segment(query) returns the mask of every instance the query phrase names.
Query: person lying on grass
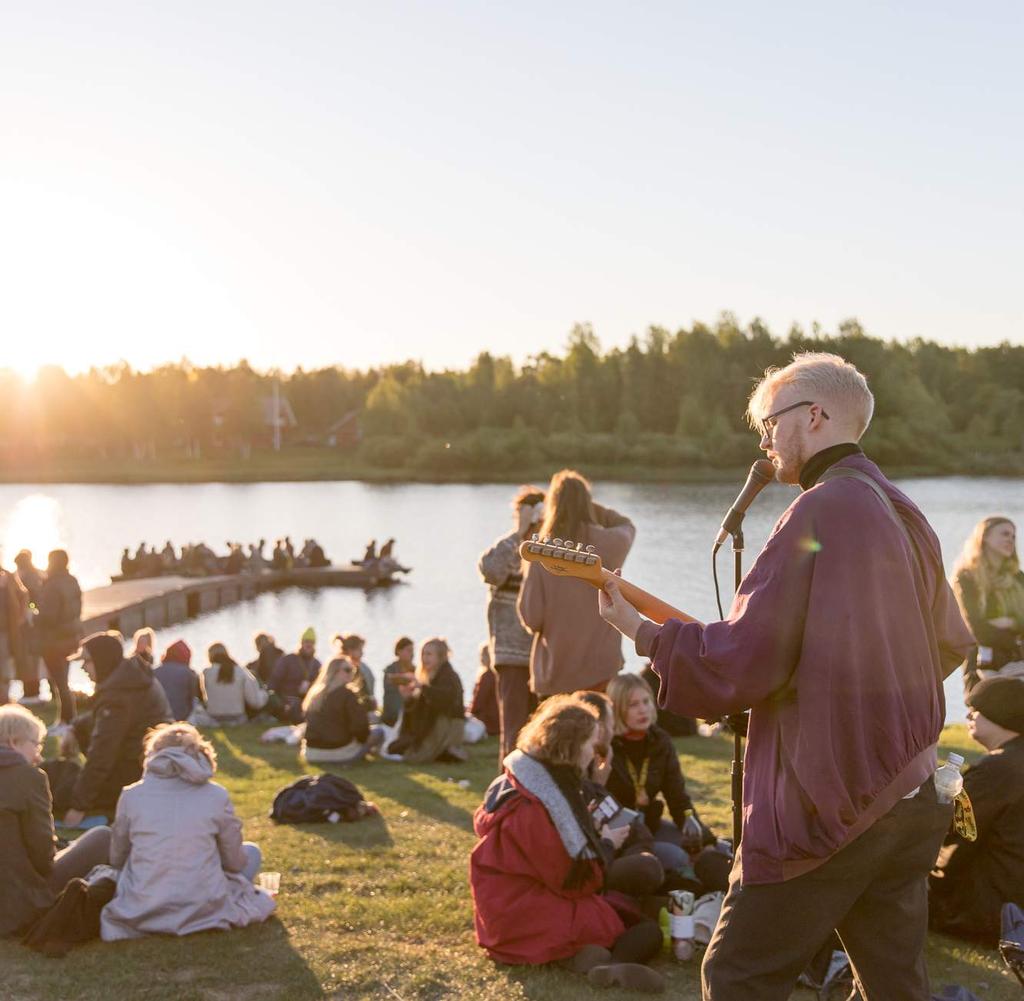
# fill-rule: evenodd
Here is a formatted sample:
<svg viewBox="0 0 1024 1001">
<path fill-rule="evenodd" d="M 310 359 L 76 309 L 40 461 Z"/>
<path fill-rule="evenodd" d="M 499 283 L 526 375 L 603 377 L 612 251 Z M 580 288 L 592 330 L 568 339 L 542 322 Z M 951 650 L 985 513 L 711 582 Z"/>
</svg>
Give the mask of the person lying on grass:
<svg viewBox="0 0 1024 1001">
<path fill-rule="evenodd" d="M 85 876 L 93 866 L 107 862 L 111 829 L 105 826 L 92 829 L 62 850 L 57 852 L 49 784 L 45 773 L 38 768 L 46 732 L 45 724 L 28 710 L 18 705 L 0 706 L 0 936 L 22 933 L 49 908 L 70 879 Z"/>
<path fill-rule="evenodd" d="M 235 814 L 227 790 L 211 780 L 217 768 L 214 747 L 189 723 L 170 723 L 156 727 L 146 735 L 143 779 L 125 789 L 119 801 L 110 846 L 110 864 L 120 870 L 116 894 L 101 914 L 101 937 L 108 941 L 157 934 L 185 935 L 200 931 L 240 927 L 266 920 L 276 909 L 271 895 L 253 885 L 262 858 L 257 845 L 242 842 L 242 824 Z"/>
<path fill-rule="evenodd" d="M 628 833 L 627 828 L 595 828 L 581 787 L 599 738 L 598 711 L 572 695 L 559 695 L 546 699 L 518 735 L 516 750 L 506 758 L 504 774 L 493 781 L 474 817 L 474 829 L 479 839 L 470 856 L 470 881 L 474 904 L 477 941 L 494 961 L 509 964 L 535 965 L 556 962 L 586 976 L 594 986 L 619 985 L 637 990 L 663 991 L 664 977 L 644 965 L 661 951 L 663 940 L 659 924 L 643 917 L 635 902 L 620 893 L 620 881 L 633 890 L 643 881 L 644 856 L 611 860 Z M 646 890 L 651 893 L 661 881 L 661 866 L 649 855 L 652 866 Z"/>
</svg>

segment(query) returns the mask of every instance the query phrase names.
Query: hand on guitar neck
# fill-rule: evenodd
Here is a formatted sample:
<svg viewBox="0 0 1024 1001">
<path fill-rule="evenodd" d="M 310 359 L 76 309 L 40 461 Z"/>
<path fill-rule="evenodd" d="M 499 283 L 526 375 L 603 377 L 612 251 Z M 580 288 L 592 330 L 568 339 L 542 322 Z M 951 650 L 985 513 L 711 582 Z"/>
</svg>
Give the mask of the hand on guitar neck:
<svg viewBox="0 0 1024 1001">
<path fill-rule="evenodd" d="M 600 591 L 599 606 L 602 617 L 630 639 L 634 639 L 643 615 L 660 625 L 672 617 L 689 623 L 697 620 L 603 567 L 601 560 L 592 547 L 558 539 L 541 540 L 535 536 L 520 545 L 520 554 L 524 561 L 538 563 L 555 576 L 570 577 L 586 581 Z"/>
</svg>

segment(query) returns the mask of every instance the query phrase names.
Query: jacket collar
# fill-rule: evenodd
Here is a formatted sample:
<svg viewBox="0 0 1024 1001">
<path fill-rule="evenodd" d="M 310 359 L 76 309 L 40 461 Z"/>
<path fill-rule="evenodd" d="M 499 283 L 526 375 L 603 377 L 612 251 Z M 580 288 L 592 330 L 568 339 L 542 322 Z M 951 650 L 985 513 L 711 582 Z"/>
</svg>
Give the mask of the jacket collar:
<svg viewBox="0 0 1024 1001">
<path fill-rule="evenodd" d="M 799 481 L 802 490 L 808 490 L 816 485 L 817 481 L 826 470 L 841 459 L 856 454 L 863 454 L 862 449 L 856 443 L 840 443 L 820 451 L 807 460 L 800 472 Z"/>
</svg>

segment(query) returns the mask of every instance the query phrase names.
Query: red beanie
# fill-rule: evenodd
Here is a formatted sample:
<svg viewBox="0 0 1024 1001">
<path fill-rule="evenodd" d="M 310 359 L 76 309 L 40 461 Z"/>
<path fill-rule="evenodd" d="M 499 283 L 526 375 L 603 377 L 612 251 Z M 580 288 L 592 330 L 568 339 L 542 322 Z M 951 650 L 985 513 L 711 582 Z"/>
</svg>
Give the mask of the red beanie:
<svg viewBox="0 0 1024 1001">
<path fill-rule="evenodd" d="M 164 654 L 163 661 L 169 661 L 190 665 L 191 649 L 184 640 L 177 640 L 167 648 Z"/>
</svg>

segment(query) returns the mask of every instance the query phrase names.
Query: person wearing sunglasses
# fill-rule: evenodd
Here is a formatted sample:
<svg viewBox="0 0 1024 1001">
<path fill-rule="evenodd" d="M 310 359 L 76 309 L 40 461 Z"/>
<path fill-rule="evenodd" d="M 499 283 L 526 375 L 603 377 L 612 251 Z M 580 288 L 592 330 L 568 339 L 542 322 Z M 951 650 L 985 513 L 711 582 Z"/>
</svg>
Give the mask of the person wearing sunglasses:
<svg viewBox="0 0 1024 1001">
<path fill-rule="evenodd" d="M 779 481 L 802 489 L 780 519 L 744 580 L 725 620 L 707 625 L 670 619 L 660 627 L 641 618 L 611 581 L 600 595 L 601 613 L 651 659 L 661 682 L 659 704 L 681 715 L 715 718 L 751 710 L 743 790 L 744 829 L 721 918 L 702 964 L 703 996 L 710 1001 L 784 1001 L 813 956 L 837 930 L 866 1001 L 915 1001 L 930 996 L 923 950 L 927 931 L 927 877 L 952 817 L 952 805 L 939 803 L 932 778 L 944 716 L 943 679 L 961 663 L 972 642 L 944 573 L 939 540 L 919 508 L 862 452 L 859 443 L 873 415 L 874 398 L 861 371 L 838 355 L 806 352 L 782 369 L 769 369 L 749 399 L 748 416 Z"/>
</svg>

